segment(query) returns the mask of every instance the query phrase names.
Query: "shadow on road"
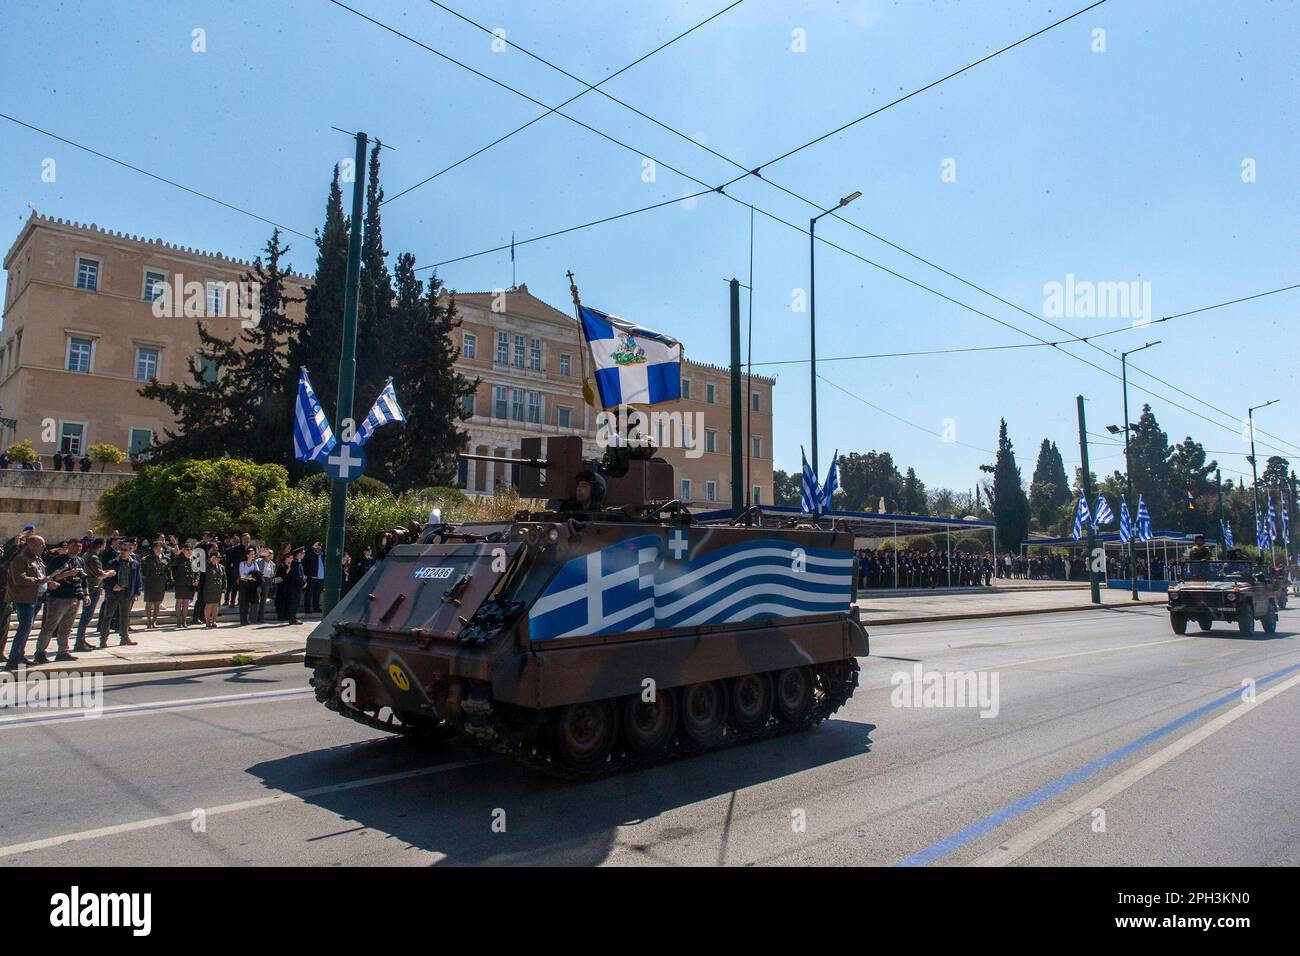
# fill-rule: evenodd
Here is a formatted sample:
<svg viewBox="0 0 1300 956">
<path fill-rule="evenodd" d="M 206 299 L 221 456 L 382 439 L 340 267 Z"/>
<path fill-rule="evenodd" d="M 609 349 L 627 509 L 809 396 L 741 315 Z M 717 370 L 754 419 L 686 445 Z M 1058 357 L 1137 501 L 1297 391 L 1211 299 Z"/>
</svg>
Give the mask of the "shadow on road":
<svg viewBox="0 0 1300 956">
<path fill-rule="evenodd" d="M 595 865 L 607 859 L 619 827 L 650 820 L 666 812 L 869 752 L 874 724 L 832 719 L 813 730 L 762 742 L 741 745 L 595 781 L 561 781 L 502 760 L 372 786 L 302 797 L 306 801 L 412 847 L 445 854 L 445 864 Z M 296 795 L 333 784 L 481 757 L 484 752 L 455 743 L 434 751 L 400 738 L 385 738 L 303 753 L 252 766 L 248 770 L 269 788 Z M 506 832 L 493 832 L 492 823 L 503 810 Z M 357 828 L 341 825 L 336 833 L 317 838 L 320 842 Z M 653 847 L 637 847 L 653 857 Z M 719 807 L 718 823 L 727 810 Z"/>
</svg>

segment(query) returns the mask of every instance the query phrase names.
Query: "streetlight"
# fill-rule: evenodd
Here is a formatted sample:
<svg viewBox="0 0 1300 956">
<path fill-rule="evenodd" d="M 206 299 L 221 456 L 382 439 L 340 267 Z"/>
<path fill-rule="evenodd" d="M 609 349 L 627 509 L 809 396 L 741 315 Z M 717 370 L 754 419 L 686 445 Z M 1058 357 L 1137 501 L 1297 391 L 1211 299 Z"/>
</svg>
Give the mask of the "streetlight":
<svg viewBox="0 0 1300 956">
<path fill-rule="evenodd" d="M 1137 431 L 1139 426 L 1130 423 L 1128 408 L 1126 364 L 1127 355 L 1136 353 L 1159 344 L 1163 340 L 1151 341 L 1138 348 L 1121 353 L 1122 373 L 1124 424 L 1122 428 L 1114 425 L 1106 426 L 1111 435 L 1124 431 L 1127 494 L 1131 524 L 1128 545 L 1132 601 L 1139 601 L 1136 573 L 1137 506 L 1133 496 L 1132 473 L 1130 450 L 1130 433 Z"/>
<path fill-rule="evenodd" d="M 1256 528 L 1258 533 L 1261 516 L 1258 498 L 1258 481 L 1253 426 L 1253 411 L 1267 407 L 1281 400 L 1276 399 L 1248 409 L 1248 417 L 1250 441 L 1250 460 L 1252 467 L 1252 487 Z M 1272 548 L 1270 544 L 1270 561 L 1272 561 Z"/>
<path fill-rule="evenodd" d="M 814 475 L 818 474 L 817 411 L 817 384 L 815 332 L 815 225 L 818 219 L 845 206 L 862 195 L 860 191 L 855 191 L 849 195 L 840 199 L 838 204 L 811 218 L 809 230 L 810 242 L 810 338 L 811 424 L 812 467 Z"/>
</svg>

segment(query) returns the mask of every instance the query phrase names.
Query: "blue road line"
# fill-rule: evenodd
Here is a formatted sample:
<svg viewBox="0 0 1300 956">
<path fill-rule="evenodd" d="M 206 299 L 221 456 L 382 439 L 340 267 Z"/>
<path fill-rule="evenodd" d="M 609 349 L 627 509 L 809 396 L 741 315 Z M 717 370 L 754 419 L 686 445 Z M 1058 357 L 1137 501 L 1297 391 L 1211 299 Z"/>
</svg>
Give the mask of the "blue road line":
<svg viewBox="0 0 1300 956">
<path fill-rule="evenodd" d="M 895 866 L 924 866 L 948 854 L 1046 801 L 1106 767 L 1123 759 L 1137 751 L 1224 705 L 1241 699 L 1241 691 L 1237 690 L 1210 702 L 1083 766 L 925 848 L 893 864 Z M 1271 682 L 1300 669 L 1298 663 L 1256 680 L 1256 686 Z"/>
</svg>

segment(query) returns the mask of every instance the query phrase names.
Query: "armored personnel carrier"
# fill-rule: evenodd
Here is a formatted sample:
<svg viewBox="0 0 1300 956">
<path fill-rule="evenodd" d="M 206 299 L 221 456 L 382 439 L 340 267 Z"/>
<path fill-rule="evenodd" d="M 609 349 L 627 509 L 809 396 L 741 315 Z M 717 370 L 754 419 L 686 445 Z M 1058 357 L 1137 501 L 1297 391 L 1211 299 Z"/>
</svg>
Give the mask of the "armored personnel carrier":
<svg viewBox="0 0 1300 956">
<path fill-rule="evenodd" d="M 580 776 L 603 773 L 811 727 L 835 713 L 852 695 L 869 641 L 856 613 L 856 562 L 851 535 L 751 510 L 739 519 L 698 520 L 670 494 L 675 486 L 671 465 L 644 455 L 614 454 L 597 463 L 583 461 L 580 437 L 550 437 L 543 460 L 539 438 L 523 448 L 520 495 L 551 500 L 543 510 L 519 512 L 511 522 L 417 526 L 380 537 L 377 564 L 322 621 L 308 639 L 306 660 L 318 700 L 333 711 L 385 731 L 431 738 L 464 737 L 549 773 Z"/>
</svg>

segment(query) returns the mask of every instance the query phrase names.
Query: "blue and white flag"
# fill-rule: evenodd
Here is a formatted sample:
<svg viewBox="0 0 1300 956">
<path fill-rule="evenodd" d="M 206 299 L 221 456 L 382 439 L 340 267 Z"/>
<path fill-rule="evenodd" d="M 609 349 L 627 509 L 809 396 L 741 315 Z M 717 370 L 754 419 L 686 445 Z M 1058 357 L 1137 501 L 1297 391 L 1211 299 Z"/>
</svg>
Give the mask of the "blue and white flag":
<svg viewBox="0 0 1300 956">
<path fill-rule="evenodd" d="M 1270 548 L 1278 539 L 1276 528 L 1274 504 L 1271 495 L 1268 495 L 1267 530 L 1269 544 Z"/>
<path fill-rule="evenodd" d="M 1149 541 L 1153 539 L 1152 521 L 1145 505 L 1144 499 L 1141 494 L 1139 498 L 1137 524 L 1137 536 L 1139 541 Z"/>
<path fill-rule="evenodd" d="M 801 513 L 814 513 L 819 511 L 822 499 L 821 488 L 801 446 L 802 469 L 801 486 Z"/>
<path fill-rule="evenodd" d="M 1091 519 L 1088 505 L 1085 497 L 1081 493 L 1077 504 L 1072 533 L 1073 540 L 1079 540 L 1083 535 L 1084 529 Z"/>
<path fill-rule="evenodd" d="M 1119 532 L 1121 543 L 1128 543 L 1133 536 L 1131 517 L 1128 508 L 1126 498 L 1121 498 L 1121 508 Z"/>
<path fill-rule="evenodd" d="M 1289 544 L 1291 541 L 1291 537 L 1289 525 L 1289 517 L 1287 505 L 1285 498 L 1281 499 L 1281 514 L 1282 544 Z"/>
<path fill-rule="evenodd" d="M 1267 535 L 1267 531 L 1257 510 L 1255 516 L 1256 538 L 1256 545 L 1261 551 L 1269 547 L 1270 543 Z"/>
<path fill-rule="evenodd" d="M 831 505 L 831 500 L 834 493 L 839 488 L 838 473 L 838 450 L 836 450 L 825 481 L 820 492 L 820 502 L 822 511 L 828 510 Z"/>
<path fill-rule="evenodd" d="M 1110 524 L 1114 520 L 1114 516 L 1108 503 L 1104 495 L 1100 495 L 1095 508 L 1094 521 L 1094 527 L 1103 527 Z"/>
<path fill-rule="evenodd" d="M 295 459 L 303 461 L 323 461 L 337 444 L 329 422 L 314 393 L 305 368 L 301 372 L 295 408 L 293 432 Z"/>
<path fill-rule="evenodd" d="M 579 314 L 592 359 L 599 401 L 603 409 L 613 409 L 625 404 L 652 405 L 681 399 L 682 346 L 679 341 L 663 334 L 637 326 L 618 317 L 580 305 Z"/>
<path fill-rule="evenodd" d="M 1231 529 L 1229 522 L 1225 520 L 1221 522 L 1223 543 L 1227 549 L 1233 549 L 1235 546 Z"/>
<path fill-rule="evenodd" d="M 363 446 L 379 426 L 394 422 L 405 424 L 406 419 L 397 401 L 391 378 L 389 378 L 366 418 L 356 433 L 355 442 L 356 446 Z"/>
</svg>

